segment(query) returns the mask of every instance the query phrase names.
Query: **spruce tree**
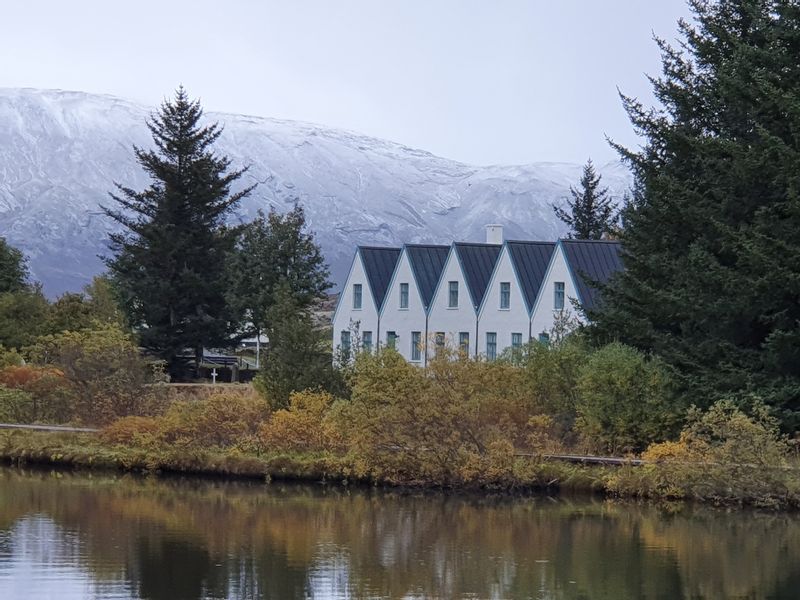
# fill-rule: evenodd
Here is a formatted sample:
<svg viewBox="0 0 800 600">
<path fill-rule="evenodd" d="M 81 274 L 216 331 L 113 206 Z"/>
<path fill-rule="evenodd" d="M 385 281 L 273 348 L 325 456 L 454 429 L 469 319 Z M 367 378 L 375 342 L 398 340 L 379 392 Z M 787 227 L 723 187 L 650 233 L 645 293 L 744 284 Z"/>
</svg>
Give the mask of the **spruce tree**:
<svg viewBox="0 0 800 600">
<path fill-rule="evenodd" d="M 179 370 L 182 357 L 188 350 L 194 354 L 195 368 L 199 367 L 204 347 L 222 347 L 228 345 L 234 328 L 226 301 L 226 261 L 235 241 L 235 231 L 225 227 L 225 219 L 240 200 L 252 191 L 252 186 L 231 194 L 231 187 L 247 169 L 231 170 L 229 158 L 214 154 L 212 147 L 222 131 L 218 124 L 202 124 L 203 111 L 199 101 L 190 99 L 181 86 L 172 101 L 166 100 L 147 123 L 155 145 L 154 151 L 133 147 L 137 160 L 153 182 L 141 192 L 116 183 L 118 192 L 111 195 L 118 207 L 104 209 L 105 214 L 124 227 L 123 231 L 111 236 L 112 257 L 107 262 L 131 324 L 138 329 L 141 344 L 168 362 L 174 371 Z"/>
<path fill-rule="evenodd" d="M 680 22 L 681 44 L 677 49 L 658 39 L 662 55 L 663 75 L 650 79 L 661 107 L 651 110 L 632 98 L 622 97 L 629 116 L 645 143 L 639 151 L 617 147 L 631 166 L 636 180 L 637 197 L 624 214 L 626 226 L 622 233 L 625 269 L 604 291 L 604 306 L 593 314 L 593 334 L 598 341 L 617 339 L 660 354 L 679 376 L 683 396 L 702 407 L 725 395 L 734 394 L 745 402 L 751 392 L 760 395 L 780 413 L 787 429 L 800 424 L 800 137 L 800 5 L 792 0 L 691 0 L 694 22 Z"/>
<path fill-rule="evenodd" d="M 570 186 L 571 199 L 567 199 L 567 204 L 569 211 L 553 204 L 554 211 L 558 218 L 570 227 L 568 237 L 576 239 L 599 240 L 606 234 L 614 231 L 616 219 L 614 206 L 606 188 L 601 188 L 601 176 L 597 173 L 590 158 L 583 168 L 583 172 L 577 189 Z"/>
</svg>

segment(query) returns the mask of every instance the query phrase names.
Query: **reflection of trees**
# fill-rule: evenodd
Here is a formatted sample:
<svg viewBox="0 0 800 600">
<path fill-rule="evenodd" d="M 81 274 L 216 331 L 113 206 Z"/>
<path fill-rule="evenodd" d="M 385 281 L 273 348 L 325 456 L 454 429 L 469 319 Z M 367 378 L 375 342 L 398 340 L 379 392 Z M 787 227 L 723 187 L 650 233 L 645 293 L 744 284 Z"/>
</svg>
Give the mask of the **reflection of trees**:
<svg viewBox="0 0 800 600">
<path fill-rule="evenodd" d="M 99 583 L 126 580 L 140 596 L 151 600 L 242 597 L 283 598 L 337 594 L 355 597 L 458 597 L 467 594 L 482 598 L 649 598 L 792 597 L 800 580 L 800 521 L 798 517 L 684 508 L 674 512 L 630 504 L 555 501 L 544 499 L 496 499 L 346 490 L 342 488 L 233 484 L 191 480 L 159 480 L 128 477 L 26 474 L 0 470 L 0 539 L 25 517 L 37 513 L 53 520 L 63 533 L 62 546 L 79 535 L 83 549 L 78 559 Z"/>
</svg>

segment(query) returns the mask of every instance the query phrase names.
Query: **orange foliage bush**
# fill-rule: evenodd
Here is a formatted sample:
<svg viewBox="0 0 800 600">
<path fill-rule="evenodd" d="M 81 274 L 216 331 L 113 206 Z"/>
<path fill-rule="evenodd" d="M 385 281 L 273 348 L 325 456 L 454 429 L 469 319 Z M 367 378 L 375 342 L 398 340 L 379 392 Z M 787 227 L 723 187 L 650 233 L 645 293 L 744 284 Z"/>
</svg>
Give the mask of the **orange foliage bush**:
<svg viewBox="0 0 800 600">
<path fill-rule="evenodd" d="M 161 426 L 159 419 L 152 417 L 128 416 L 117 420 L 104 428 L 100 434 L 100 437 L 104 442 L 114 444 L 133 445 L 144 440 L 144 436 L 150 436 L 151 440 L 159 437 Z"/>
</svg>

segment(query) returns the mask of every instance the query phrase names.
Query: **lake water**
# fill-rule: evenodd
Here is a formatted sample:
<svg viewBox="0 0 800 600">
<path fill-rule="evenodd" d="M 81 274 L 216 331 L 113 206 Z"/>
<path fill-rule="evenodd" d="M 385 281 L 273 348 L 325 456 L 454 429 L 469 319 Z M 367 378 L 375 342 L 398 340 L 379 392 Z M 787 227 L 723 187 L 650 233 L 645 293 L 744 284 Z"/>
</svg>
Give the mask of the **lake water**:
<svg viewBox="0 0 800 600">
<path fill-rule="evenodd" d="M 0 468 L 0 600 L 139 598 L 173 600 L 212 598 L 452 598 L 645 599 L 800 598 L 800 516 L 674 505 L 659 506 L 587 499 L 501 498 L 353 490 L 338 487 L 234 483 L 187 479 L 163 479 L 101 474 L 30 471 Z"/>
</svg>

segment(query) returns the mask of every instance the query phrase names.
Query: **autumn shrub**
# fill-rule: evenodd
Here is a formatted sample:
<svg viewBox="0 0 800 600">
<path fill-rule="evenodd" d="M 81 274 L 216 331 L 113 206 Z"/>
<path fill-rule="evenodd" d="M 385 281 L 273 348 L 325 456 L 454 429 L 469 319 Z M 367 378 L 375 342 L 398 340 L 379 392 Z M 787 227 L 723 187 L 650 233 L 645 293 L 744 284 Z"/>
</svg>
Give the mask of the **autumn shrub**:
<svg viewBox="0 0 800 600">
<path fill-rule="evenodd" d="M 264 447 L 270 450 L 298 452 L 309 451 L 341 451 L 345 448 L 344 438 L 330 411 L 336 399 L 327 392 L 303 391 L 291 393 L 288 408 L 276 410 L 260 428 L 259 437 Z"/>
<path fill-rule="evenodd" d="M 256 439 L 261 425 L 268 416 L 268 407 L 266 402 L 255 394 L 244 395 L 236 393 L 218 392 L 205 399 L 197 401 L 174 401 L 163 415 L 152 417 L 129 416 L 115 421 L 107 426 L 102 433 L 103 439 L 110 443 L 149 446 L 167 446 L 186 449 L 191 448 L 232 447 L 247 443 Z"/>
<path fill-rule="evenodd" d="M 71 395 L 71 418 L 84 423 L 103 424 L 123 416 L 156 414 L 163 408 L 163 397 L 158 387 L 148 386 L 154 379 L 152 370 L 144 360 L 129 335 L 116 326 L 110 325 L 97 330 L 68 331 L 39 338 L 35 344 L 26 350 L 33 362 L 58 368 L 69 384 Z"/>
<path fill-rule="evenodd" d="M 764 506 L 777 507 L 800 502 L 800 477 L 795 469 L 790 469 L 787 460 L 789 446 L 787 438 L 780 433 L 778 421 L 756 397 L 748 401 L 749 409 L 746 413 L 731 399 L 721 399 L 704 412 L 696 408 L 690 409 L 686 425 L 677 441 L 668 441 L 651 445 L 642 456 L 649 463 L 636 474 L 622 474 L 609 482 L 609 487 L 616 492 L 705 500 L 721 503 L 741 502 Z"/>
<path fill-rule="evenodd" d="M 31 403 L 26 422 L 62 423 L 70 420 L 71 389 L 62 372 L 55 368 L 26 365 L 14 365 L 0 369 L 0 384 L 9 388 L 23 391 L 30 395 Z"/>
<path fill-rule="evenodd" d="M 663 440 L 673 433 L 682 411 L 678 409 L 673 401 L 670 386 L 670 379 L 666 369 L 658 359 L 648 357 L 637 350 L 619 343 L 613 343 L 592 352 L 580 368 L 575 388 L 577 394 L 576 415 L 576 428 L 588 448 L 597 451 L 613 454 L 643 450 L 649 443 Z"/>
<path fill-rule="evenodd" d="M 34 401 L 30 393 L 20 389 L 10 388 L 0 384 L 0 422 L 15 423 L 29 423 L 35 421 Z"/>
<path fill-rule="evenodd" d="M 451 483 L 475 478 L 487 468 L 486 458 L 492 456 L 492 449 L 513 447 L 518 443 L 524 443 L 531 414 L 531 401 L 520 369 L 508 363 L 472 360 L 453 352 L 443 352 L 424 370 L 409 364 L 394 350 L 385 350 L 375 355 L 361 354 L 355 361 L 351 402 L 344 404 L 339 418 L 350 443 L 358 474 L 391 480 Z"/>
<path fill-rule="evenodd" d="M 6 349 L 0 343 L 0 369 L 11 366 L 19 366 L 24 364 L 24 360 L 21 354 L 16 349 Z"/>
</svg>

